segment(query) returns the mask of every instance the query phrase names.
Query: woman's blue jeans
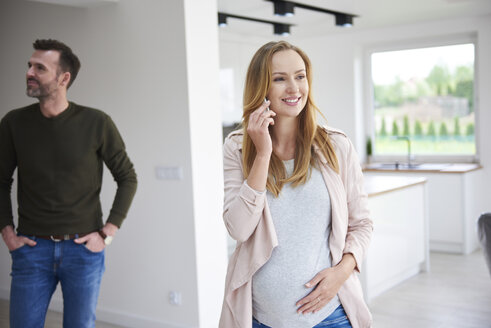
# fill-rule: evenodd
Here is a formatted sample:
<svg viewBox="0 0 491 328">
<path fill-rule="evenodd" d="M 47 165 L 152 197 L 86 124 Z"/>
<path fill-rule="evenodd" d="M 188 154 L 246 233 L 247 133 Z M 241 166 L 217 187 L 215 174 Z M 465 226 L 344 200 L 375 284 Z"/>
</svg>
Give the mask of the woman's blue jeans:
<svg viewBox="0 0 491 328">
<path fill-rule="evenodd" d="M 350 328 L 352 327 L 342 305 L 340 305 L 334 312 L 321 322 L 312 328 Z M 252 328 L 272 328 L 260 323 L 253 318 L 253 323 Z"/>
<path fill-rule="evenodd" d="M 63 319 L 63 327 L 89 328 L 95 327 L 95 313 L 102 275 L 105 269 L 104 262 L 104 251 L 97 253 L 91 252 L 83 245 L 76 244 L 71 240 L 55 242 L 48 240 L 27 236 L 37 242 L 36 246 L 25 245 L 11 252 L 12 260 L 10 303 L 10 328 L 43 328 L 49 303 L 59 281 L 62 289 L 64 306 Z"/>
</svg>

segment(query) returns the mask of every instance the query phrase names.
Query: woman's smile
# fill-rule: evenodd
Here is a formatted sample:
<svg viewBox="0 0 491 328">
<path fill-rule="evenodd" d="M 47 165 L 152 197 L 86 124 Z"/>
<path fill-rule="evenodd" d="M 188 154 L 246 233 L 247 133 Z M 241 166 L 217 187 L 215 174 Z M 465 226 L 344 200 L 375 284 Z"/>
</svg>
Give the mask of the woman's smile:
<svg viewBox="0 0 491 328">
<path fill-rule="evenodd" d="M 289 106 L 296 106 L 299 102 L 301 98 L 302 97 L 287 97 L 289 98 L 284 98 L 281 100 Z"/>
</svg>

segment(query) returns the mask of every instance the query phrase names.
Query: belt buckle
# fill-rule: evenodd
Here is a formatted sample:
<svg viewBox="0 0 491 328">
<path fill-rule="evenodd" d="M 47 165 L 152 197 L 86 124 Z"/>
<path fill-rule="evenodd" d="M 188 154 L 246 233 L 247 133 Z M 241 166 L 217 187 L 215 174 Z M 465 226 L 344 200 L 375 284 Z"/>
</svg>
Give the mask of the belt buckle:
<svg viewBox="0 0 491 328">
<path fill-rule="evenodd" d="M 69 234 L 65 234 L 65 236 L 64 234 L 62 239 L 53 238 L 55 237 L 52 235 L 50 235 L 50 239 L 55 242 L 59 242 L 61 241 L 68 240 L 70 239 L 70 235 Z"/>
</svg>

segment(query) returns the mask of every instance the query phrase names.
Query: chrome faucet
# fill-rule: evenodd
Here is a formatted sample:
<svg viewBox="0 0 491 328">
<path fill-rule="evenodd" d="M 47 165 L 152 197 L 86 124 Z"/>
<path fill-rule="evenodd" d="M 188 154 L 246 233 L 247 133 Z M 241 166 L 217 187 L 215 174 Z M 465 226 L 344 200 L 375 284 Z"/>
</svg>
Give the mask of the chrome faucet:
<svg viewBox="0 0 491 328">
<path fill-rule="evenodd" d="M 399 140 L 406 140 L 407 142 L 407 148 L 408 158 L 407 162 L 408 168 L 411 167 L 411 142 L 409 136 L 397 136 L 396 139 Z"/>
</svg>

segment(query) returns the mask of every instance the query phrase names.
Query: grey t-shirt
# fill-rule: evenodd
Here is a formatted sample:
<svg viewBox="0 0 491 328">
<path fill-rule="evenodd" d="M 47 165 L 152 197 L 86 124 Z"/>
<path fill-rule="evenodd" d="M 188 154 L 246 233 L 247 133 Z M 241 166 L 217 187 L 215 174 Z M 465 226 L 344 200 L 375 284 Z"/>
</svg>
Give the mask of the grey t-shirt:
<svg viewBox="0 0 491 328">
<path fill-rule="evenodd" d="M 273 250 L 272 255 L 268 262 L 255 273 L 252 280 L 253 316 L 260 322 L 274 328 L 310 328 L 316 325 L 330 315 L 340 304 L 337 296 L 328 304 L 318 312 L 314 314 L 297 314 L 296 302 L 311 292 L 314 288 L 306 288 L 305 284 L 313 278 L 319 271 L 332 266 L 328 241 L 331 228 L 331 207 L 329 194 L 321 173 L 318 169 L 313 168 L 311 178 L 304 184 L 294 188 L 289 184 L 285 185 L 277 198 L 267 191 L 267 198 L 278 239 L 278 246 Z M 295 160 L 284 161 L 288 176 L 292 174 Z"/>
</svg>

